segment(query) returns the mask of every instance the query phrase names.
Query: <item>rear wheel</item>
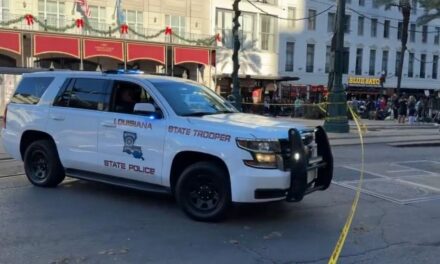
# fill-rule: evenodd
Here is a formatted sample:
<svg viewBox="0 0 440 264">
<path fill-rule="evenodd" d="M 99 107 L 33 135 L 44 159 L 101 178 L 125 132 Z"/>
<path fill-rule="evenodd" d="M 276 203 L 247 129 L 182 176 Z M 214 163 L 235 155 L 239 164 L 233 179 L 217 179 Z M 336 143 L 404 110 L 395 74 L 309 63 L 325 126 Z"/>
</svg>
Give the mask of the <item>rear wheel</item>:
<svg viewBox="0 0 440 264">
<path fill-rule="evenodd" d="M 24 159 L 24 164 L 25 172 L 27 177 L 31 183 L 37 186 L 44 187 L 55 187 L 64 180 L 65 176 L 64 170 L 59 159 L 58 155 L 57 150 L 53 142 L 49 140 L 38 140 L 29 145 L 25 152 Z"/>
<path fill-rule="evenodd" d="M 179 178 L 176 187 L 176 197 L 179 204 L 187 215 L 196 220 L 201 221 L 214 221 L 221 220 L 225 215 L 230 205 L 231 201 L 229 178 L 227 172 L 225 169 L 213 162 L 198 162 L 186 168 Z"/>
</svg>

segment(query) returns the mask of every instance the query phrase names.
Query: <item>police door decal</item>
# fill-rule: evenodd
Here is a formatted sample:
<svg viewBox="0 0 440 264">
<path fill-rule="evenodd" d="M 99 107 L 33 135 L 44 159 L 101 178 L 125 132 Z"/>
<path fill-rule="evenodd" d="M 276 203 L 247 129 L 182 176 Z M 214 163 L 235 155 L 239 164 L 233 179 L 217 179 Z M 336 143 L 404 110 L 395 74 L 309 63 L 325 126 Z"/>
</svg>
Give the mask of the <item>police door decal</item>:
<svg viewBox="0 0 440 264">
<path fill-rule="evenodd" d="M 130 155 L 133 155 L 134 158 L 144 160 L 141 146 L 137 146 L 136 147 L 135 142 L 137 139 L 137 134 L 133 132 L 124 131 L 123 133 L 123 137 L 124 143 L 123 152 L 124 152 Z"/>
</svg>

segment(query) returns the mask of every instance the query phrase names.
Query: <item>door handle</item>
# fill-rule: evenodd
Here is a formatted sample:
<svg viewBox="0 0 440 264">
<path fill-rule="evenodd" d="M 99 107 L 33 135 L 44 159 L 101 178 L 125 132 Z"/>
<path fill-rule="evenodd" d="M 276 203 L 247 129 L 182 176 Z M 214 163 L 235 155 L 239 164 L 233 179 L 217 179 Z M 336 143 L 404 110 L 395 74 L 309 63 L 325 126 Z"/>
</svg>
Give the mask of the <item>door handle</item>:
<svg viewBox="0 0 440 264">
<path fill-rule="evenodd" d="M 65 118 L 63 116 L 55 115 L 51 115 L 51 118 L 54 120 L 59 121 L 63 121 Z"/>
<path fill-rule="evenodd" d="M 105 121 L 100 124 L 104 127 L 112 128 L 116 128 L 116 124 L 113 122 L 107 122 Z"/>
</svg>

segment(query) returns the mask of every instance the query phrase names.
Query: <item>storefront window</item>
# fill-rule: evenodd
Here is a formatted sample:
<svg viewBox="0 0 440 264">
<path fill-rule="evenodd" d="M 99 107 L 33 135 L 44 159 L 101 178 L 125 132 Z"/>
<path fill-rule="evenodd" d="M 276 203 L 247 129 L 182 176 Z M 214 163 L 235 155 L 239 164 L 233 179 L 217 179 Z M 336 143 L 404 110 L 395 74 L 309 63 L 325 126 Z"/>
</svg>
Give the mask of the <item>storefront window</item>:
<svg viewBox="0 0 440 264">
<path fill-rule="evenodd" d="M 385 38 L 389 38 L 390 30 L 390 20 L 385 20 L 384 23 L 384 32 L 383 37 Z"/>
<path fill-rule="evenodd" d="M 363 36 L 364 34 L 364 22 L 365 18 L 363 16 L 359 16 L 358 19 L 358 34 L 359 36 Z"/>
<path fill-rule="evenodd" d="M 232 33 L 233 23 L 233 18 L 234 14 L 232 10 L 216 9 L 216 32 L 221 34 L 222 38 L 222 43 L 224 47 L 232 49 L 233 47 L 233 37 Z M 242 12 L 242 13 L 239 19 L 240 26 L 239 31 L 240 31 L 239 36 L 241 43 L 242 49 L 246 49 L 255 47 L 255 14 L 246 12 Z"/>
<path fill-rule="evenodd" d="M 254 37 L 255 19 L 255 15 L 251 13 L 242 13 L 242 16 L 239 18 L 243 21 L 240 22 L 241 26 L 240 28 L 241 32 L 241 40 L 240 38 L 242 50 L 243 49 L 249 49 L 254 47 Z"/>
<path fill-rule="evenodd" d="M 410 27 L 410 42 L 415 42 L 416 36 L 416 24 L 411 24 Z"/>
<path fill-rule="evenodd" d="M 399 72 L 399 67 L 401 59 L 401 52 L 399 51 L 396 52 L 395 67 L 395 76 L 398 76 Z"/>
<path fill-rule="evenodd" d="M 308 72 L 310 73 L 314 71 L 314 59 L 315 45 L 313 44 L 307 44 L 307 48 L 306 63 L 306 72 Z"/>
<path fill-rule="evenodd" d="M 308 30 L 311 31 L 317 30 L 316 29 L 316 10 L 310 9 L 308 11 Z"/>
<path fill-rule="evenodd" d="M 293 42 L 287 42 L 286 45 L 286 60 L 285 71 L 288 72 L 292 72 L 294 67 L 294 49 L 295 43 Z"/>
<path fill-rule="evenodd" d="M 65 2 L 55 1 L 39 0 L 38 3 L 38 12 L 39 18 L 47 21 L 47 25 L 49 26 L 58 27 L 64 27 L 66 23 L 65 22 Z"/>
<path fill-rule="evenodd" d="M 377 30 L 378 20 L 376 19 L 371 19 L 371 37 L 377 37 Z"/>
<path fill-rule="evenodd" d="M 142 11 L 124 10 L 124 11 L 126 14 L 126 22 L 130 28 L 132 28 L 137 31 L 139 32 L 143 30 L 143 13 Z"/>
<path fill-rule="evenodd" d="M 180 36 L 185 38 L 189 38 L 191 36 L 186 36 L 186 17 L 183 16 L 167 15 L 165 17 L 165 22 L 166 26 L 170 26 L 174 32 Z M 179 42 L 178 38 L 172 41 Z"/>
<path fill-rule="evenodd" d="M 0 21 L 5 21 L 10 19 L 9 16 L 9 0 L 0 0 Z"/>
<path fill-rule="evenodd" d="M 386 73 L 388 72 L 388 62 L 389 52 L 388 50 L 384 50 L 382 56 L 382 71 Z"/>
<path fill-rule="evenodd" d="M 419 77 L 421 78 L 425 78 L 426 62 L 426 54 L 422 54 L 421 56 L 420 65 L 420 73 Z"/>
<path fill-rule="evenodd" d="M 274 17 L 266 15 L 262 15 L 260 16 L 261 22 L 261 50 L 268 51 L 275 51 L 275 28 L 276 21 Z"/>
<path fill-rule="evenodd" d="M 411 78 L 413 77 L 414 73 L 414 53 L 409 53 L 408 66 L 408 77 Z"/>
<path fill-rule="evenodd" d="M 370 55 L 369 70 L 369 74 L 370 76 L 374 76 L 375 74 L 375 70 L 376 54 L 376 50 L 372 49 L 370 51 Z"/>
<path fill-rule="evenodd" d="M 356 52 L 356 61 L 355 74 L 358 75 L 362 75 L 362 68 L 363 54 L 363 50 L 362 48 L 358 48 Z"/>
<path fill-rule="evenodd" d="M 108 30 L 106 23 L 106 8 L 101 6 L 95 6 L 91 5 L 89 6 L 90 10 L 90 15 L 89 22 L 91 26 L 92 27 L 101 30 Z"/>
<path fill-rule="evenodd" d="M 288 7 L 288 27 L 291 29 L 295 28 L 296 24 L 295 22 L 296 16 L 296 8 L 294 7 Z"/>
<path fill-rule="evenodd" d="M 331 50 L 331 46 L 326 46 L 326 58 L 325 69 L 325 73 L 329 73 L 330 71 L 332 61 L 331 59 L 332 55 Z"/>
<path fill-rule="evenodd" d="M 434 55 L 433 58 L 433 62 L 432 77 L 433 79 L 437 79 L 438 73 L 438 63 L 439 57 L 438 55 Z"/>
</svg>

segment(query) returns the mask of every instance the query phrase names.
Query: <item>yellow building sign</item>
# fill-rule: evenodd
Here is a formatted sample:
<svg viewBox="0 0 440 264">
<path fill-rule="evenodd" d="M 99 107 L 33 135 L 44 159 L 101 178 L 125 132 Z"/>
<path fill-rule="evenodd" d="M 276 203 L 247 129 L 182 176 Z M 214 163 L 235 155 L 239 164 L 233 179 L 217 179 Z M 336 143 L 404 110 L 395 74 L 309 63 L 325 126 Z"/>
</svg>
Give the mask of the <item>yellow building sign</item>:
<svg viewBox="0 0 440 264">
<path fill-rule="evenodd" d="M 349 76 L 348 79 L 348 85 L 351 86 L 371 86 L 380 87 L 380 78 L 370 77 L 365 77 Z"/>
</svg>

